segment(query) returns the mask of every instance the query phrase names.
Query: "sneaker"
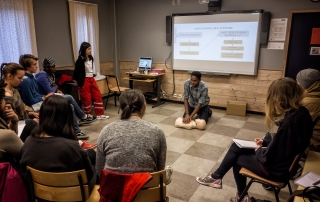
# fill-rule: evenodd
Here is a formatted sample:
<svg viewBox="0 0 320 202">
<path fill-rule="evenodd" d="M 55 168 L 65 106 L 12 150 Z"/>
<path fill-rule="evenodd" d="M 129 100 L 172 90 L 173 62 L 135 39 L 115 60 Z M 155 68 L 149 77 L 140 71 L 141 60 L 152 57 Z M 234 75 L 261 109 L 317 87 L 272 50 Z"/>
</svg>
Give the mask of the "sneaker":
<svg viewBox="0 0 320 202">
<path fill-rule="evenodd" d="M 86 150 L 87 149 L 93 149 L 97 147 L 97 144 L 90 144 L 84 141 L 83 142 L 81 145 L 81 148 Z"/>
<path fill-rule="evenodd" d="M 80 132 L 76 132 L 76 134 L 77 138 L 81 140 L 82 139 L 87 139 L 90 137 L 86 135 L 83 131 L 78 131 Z"/>
<path fill-rule="evenodd" d="M 209 112 L 209 117 L 213 116 L 212 115 L 212 110 L 209 108 L 208 114 Z"/>
<path fill-rule="evenodd" d="M 196 177 L 196 181 L 200 184 L 214 188 L 216 188 L 221 189 L 222 187 L 222 179 L 215 179 L 211 177 L 212 173 L 209 173 L 208 175 L 203 178 L 201 177 Z"/>
<path fill-rule="evenodd" d="M 109 117 L 110 116 L 100 115 L 96 117 L 98 120 L 108 119 Z"/>
<path fill-rule="evenodd" d="M 230 198 L 230 202 L 239 202 L 239 198 L 240 198 L 238 194 L 236 192 L 235 197 Z M 246 197 L 245 195 L 241 202 L 251 202 L 252 201 L 250 197 L 248 196 L 250 195 L 246 195 Z"/>
<path fill-rule="evenodd" d="M 79 124 L 83 125 L 81 124 L 88 124 L 94 122 L 96 119 L 96 117 L 88 114 L 87 117 L 88 118 L 82 119 L 78 122 L 80 123 Z"/>
<path fill-rule="evenodd" d="M 165 185 L 169 185 L 171 183 L 172 179 L 171 177 L 173 172 L 173 168 L 171 166 L 167 166 L 165 167 L 166 175 L 166 180 Z"/>
</svg>

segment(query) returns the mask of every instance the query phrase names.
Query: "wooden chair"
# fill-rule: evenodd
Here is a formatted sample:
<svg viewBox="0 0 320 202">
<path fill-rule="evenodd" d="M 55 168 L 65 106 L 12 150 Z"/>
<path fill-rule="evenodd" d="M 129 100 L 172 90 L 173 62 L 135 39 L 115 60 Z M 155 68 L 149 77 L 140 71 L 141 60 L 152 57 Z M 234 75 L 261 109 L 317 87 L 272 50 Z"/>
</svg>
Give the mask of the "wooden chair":
<svg viewBox="0 0 320 202">
<path fill-rule="evenodd" d="M 70 172 L 43 172 L 27 166 L 28 173 L 29 173 L 32 191 L 32 200 L 33 202 L 35 197 L 49 201 L 81 201 L 83 202 L 88 201 L 92 202 L 95 201 L 99 201 L 100 197 L 98 191 L 97 193 L 98 186 L 95 186 L 93 190 L 91 195 L 89 197 L 89 188 L 87 184 L 87 178 L 85 170 L 82 170 Z"/>
<path fill-rule="evenodd" d="M 245 189 L 241 195 L 238 201 L 242 201 L 245 195 L 244 195 L 249 189 L 252 183 L 255 182 L 266 185 L 270 186 L 273 190 L 275 195 L 276 201 L 279 202 L 279 198 L 278 195 L 281 189 L 287 186 L 288 184 L 288 188 L 291 195 L 292 193 L 292 191 L 291 186 L 289 181 L 294 174 L 297 169 L 298 164 L 301 157 L 301 153 L 294 158 L 294 159 L 289 169 L 289 176 L 286 180 L 285 182 L 279 182 L 268 180 L 257 175 L 249 170 L 245 168 L 240 168 L 242 169 L 238 172 L 241 174 L 252 179 L 250 181 L 247 185 Z"/>
<path fill-rule="evenodd" d="M 106 75 L 107 84 L 108 90 L 108 95 L 106 96 L 107 100 L 105 107 L 105 109 L 106 109 L 108 101 L 108 98 L 113 96 L 115 101 L 115 106 L 117 106 L 117 100 L 116 102 L 117 97 L 119 99 L 120 94 L 124 91 L 131 88 L 123 87 L 119 86 L 119 83 L 117 77 L 113 75 Z"/>
<path fill-rule="evenodd" d="M 134 202 L 144 202 L 148 201 L 149 202 L 153 202 L 157 201 L 164 202 L 166 199 L 166 187 L 164 184 L 164 183 L 166 180 L 166 172 L 167 171 L 163 170 L 161 171 L 150 173 L 151 174 L 153 178 L 141 188 L 136 197 L 134 200 Z"/>
</svg>

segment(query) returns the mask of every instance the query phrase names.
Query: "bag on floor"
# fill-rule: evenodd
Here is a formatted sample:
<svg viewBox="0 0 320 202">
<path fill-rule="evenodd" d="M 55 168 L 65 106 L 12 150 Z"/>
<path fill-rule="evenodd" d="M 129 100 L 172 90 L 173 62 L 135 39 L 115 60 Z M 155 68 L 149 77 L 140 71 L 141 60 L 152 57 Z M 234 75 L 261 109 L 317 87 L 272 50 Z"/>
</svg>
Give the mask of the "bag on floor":
<svg viewBox="0 0 320 202">
<path fill-rule="evenodd" d="M 316 186 L 309 186 L 311 187 L 307 187 L 303 190 L 297 190 L 292 193 L 289 198 L 287 202 L 293 202 L 295 196 L 299 196 L 303 198 L 304 202 L 306 200 L 304 199 L 309 199 L 310 202 L 314 202 L 314 200 L 320 200 L 320 187 Z"/>
</svg>

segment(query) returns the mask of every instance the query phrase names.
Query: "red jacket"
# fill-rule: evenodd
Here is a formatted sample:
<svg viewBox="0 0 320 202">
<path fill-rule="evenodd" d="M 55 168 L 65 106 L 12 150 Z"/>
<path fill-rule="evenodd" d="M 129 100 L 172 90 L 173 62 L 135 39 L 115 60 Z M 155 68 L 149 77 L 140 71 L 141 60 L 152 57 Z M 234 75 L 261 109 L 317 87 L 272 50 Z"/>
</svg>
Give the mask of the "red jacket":
<svg viewBox="0 0 320 202">
<path fill-rule="evenodd" d="M 0 201 L 3 202 L 28 202 L 27 194 L 26 189 L 22 180 L 20 176 L 16 170 L 7 162 L 3 163 L 0 163 Z"/>
<path fill-rule="evenodd" d="M 100 193 L 100 202 L 131 202 L 134 198 L 138 192 L 152 177 L 150 173 L 142 173 L 126 174 L 118 173 L 103 169 L 101 173 L 99 193 Z"/>
</svg>

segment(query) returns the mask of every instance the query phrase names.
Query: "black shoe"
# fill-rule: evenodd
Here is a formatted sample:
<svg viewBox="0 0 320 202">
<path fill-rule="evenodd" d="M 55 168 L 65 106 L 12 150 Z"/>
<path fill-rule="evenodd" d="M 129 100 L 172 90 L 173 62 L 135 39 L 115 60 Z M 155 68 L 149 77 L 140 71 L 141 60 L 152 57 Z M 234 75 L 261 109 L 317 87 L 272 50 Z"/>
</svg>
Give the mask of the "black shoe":
<svg viewBox="0 0 320 202">
<path fill-rule="evenodd" d="M 209 117 L 213 116 L 212 115 L 212 110 L 209 108 L 208 114 L 209 112 Z"/>
<path fill-rule="evenodd" d="M 76 135 L 78 139 L 83 140 L 89 139 L 89 135 L 88 137 L 83 131 L 79 131 L 75 133 L 77 134 Z"/>
<path fill-rule="evenodd" d="M 96 117 L 88 114 L 86 119 L 82 119 L 79 121 L 79 125 L 88 124 L 89 124 L 95 121 L 96 119 Z"/>
</svg>

